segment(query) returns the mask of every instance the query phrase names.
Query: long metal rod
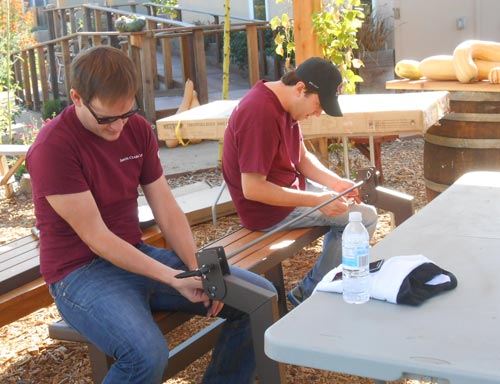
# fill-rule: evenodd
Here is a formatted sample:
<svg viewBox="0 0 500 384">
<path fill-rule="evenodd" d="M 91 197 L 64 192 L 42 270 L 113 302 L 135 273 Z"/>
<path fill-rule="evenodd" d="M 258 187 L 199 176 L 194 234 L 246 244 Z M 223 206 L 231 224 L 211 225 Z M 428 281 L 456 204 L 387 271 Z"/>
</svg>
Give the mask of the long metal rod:
<svg viewBox="0 0 500 384">
<path fill-rule="evenodd" d="M 352 186 L 343 191 L 337 195 L 332 197 L 329 199 L 310 209 L 302 214 L 278 227 L 273 230 L 268 232 L 264 235 L 248 243 L 244 246 L 226 255 L 228 259 L 250 248 L 251 247 L 276 233 L 285 229 L 299 220 L 318 210 L 319 209 L 343 196 L 362 185 L 365 181 L 363 180 L 356 183 Z"/>
</svg>

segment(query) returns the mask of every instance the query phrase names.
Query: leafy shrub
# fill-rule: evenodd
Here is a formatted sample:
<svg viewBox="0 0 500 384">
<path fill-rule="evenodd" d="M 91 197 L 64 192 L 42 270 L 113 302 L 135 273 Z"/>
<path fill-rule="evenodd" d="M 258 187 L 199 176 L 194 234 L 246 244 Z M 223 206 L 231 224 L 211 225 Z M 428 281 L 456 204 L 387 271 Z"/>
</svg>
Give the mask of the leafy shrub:
<svg viewBox="0 0 500 384">
<path fill-rule="evenodd" d="M 42 111 L 41 111 L 43 120 L 44 119 L 51 119 L 58 115 L 64 108 L 65 106 L 63 102 L 59 99 L 52 99 L 43 103 L 42 107 Z"/>
</svg>

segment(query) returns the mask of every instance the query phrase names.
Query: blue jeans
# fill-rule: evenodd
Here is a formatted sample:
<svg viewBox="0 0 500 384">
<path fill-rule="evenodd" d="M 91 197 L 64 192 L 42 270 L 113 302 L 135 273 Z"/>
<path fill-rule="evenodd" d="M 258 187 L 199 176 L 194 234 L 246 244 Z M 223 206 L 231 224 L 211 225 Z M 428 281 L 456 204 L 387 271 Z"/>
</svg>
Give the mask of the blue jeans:
<svg viewBox="0 0 500 384">
<path fill-rule="evenodd" d="M 299 284 L 304 294 L 304 299 L 310 296 L 316 286 L 327 273 L 334 268 L 342 263 L 342 247 L 341 240 L 343 231 L 349 220 L 349 212 L 354 211 L 358 211 L 362 213 L 363 223 L 367 229 L 371 238 L 376 228 L 378 216 L 375 207 L 364 204 L 355 204 L 350 206 L 347 212 L 339 216 L 331 217 L 325 215 L 318 210 L 289 226 L 288 229 L 292 229 L 319 226 L 329 226 L 330 230 L 325 234 L 323 244 L 323 251 L 313 267 Z M 310 207 L 297 207 L 285 218 L 274 226 L 264 229 L 264 231 L 270 231 L 294 219 L 310 209 Z M 308 183 L 307 190 L 318 190 L 318 188 Z"/>
<path fill-rule="evenodd" d="M 103 383 L 161 383 L 163 373 L 167 365 L 169 353 L 167 342 L 154 321 L 151 311 L 179 311 L 206 316 L 207 310 L 202 303 L 192 303 L 170 286 L 121 269 L 101 258 L 95 258 L 92 262 L 72 272 L 59 281 L 50 285 L 49 290 L 63 319 L 71 326 L 106 354 L 116 359 L 105 378 Z M 247 314 L 225 305 L 219 316 L 228 320 L 224 324 L 212 355 L 212 359 L 205 373 L 203 383 L 252 383 L 255 375 L 255 359 L 249 318 Z M 187 270 L 186 266 L 173 251 L 139 244 L 137 248 L 154 259 L 173 268 Z M 274 286 L 267 280 L 255 274 L 235 267 L 231 267 L 232 274 L 274 292 Z"/>
</svg>

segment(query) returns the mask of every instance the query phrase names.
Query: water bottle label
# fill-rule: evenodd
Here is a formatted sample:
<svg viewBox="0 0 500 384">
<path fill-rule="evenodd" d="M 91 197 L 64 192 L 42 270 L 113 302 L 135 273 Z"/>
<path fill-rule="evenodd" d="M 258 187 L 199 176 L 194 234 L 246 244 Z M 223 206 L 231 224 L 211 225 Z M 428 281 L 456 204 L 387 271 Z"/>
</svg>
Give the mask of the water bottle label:
<svg viewBox="0 0 500 384">
<path fill-rule="evenodd" d="M 343 248 L 343 253 L 342 262 L 346 267 L 357 268 L 361 266 L 365 266 L 368 264 L 369 254 L 369 246 L 361 246 L 355 247 Z"/>
</svg>

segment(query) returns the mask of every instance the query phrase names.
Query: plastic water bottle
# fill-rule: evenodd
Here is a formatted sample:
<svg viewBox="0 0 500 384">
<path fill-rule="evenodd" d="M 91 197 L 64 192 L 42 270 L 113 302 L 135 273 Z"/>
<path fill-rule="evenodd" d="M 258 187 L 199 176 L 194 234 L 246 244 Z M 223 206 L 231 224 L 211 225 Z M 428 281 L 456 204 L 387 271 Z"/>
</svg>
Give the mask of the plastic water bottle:
<svg viewBox="0 0 500 384">
<path fill-rule="evenodd" d="M 345 302 L 350 303 L 361 304 L 366 302 L 370 299 L 369 284 L 369 235 L 362 222 L 362 216 L 361 212 L 349 212 L 349 223 L 344 230 L 342 237 L 342 256 L 343 272 L 342 276 L 343 298 Z"/>
</svg>

